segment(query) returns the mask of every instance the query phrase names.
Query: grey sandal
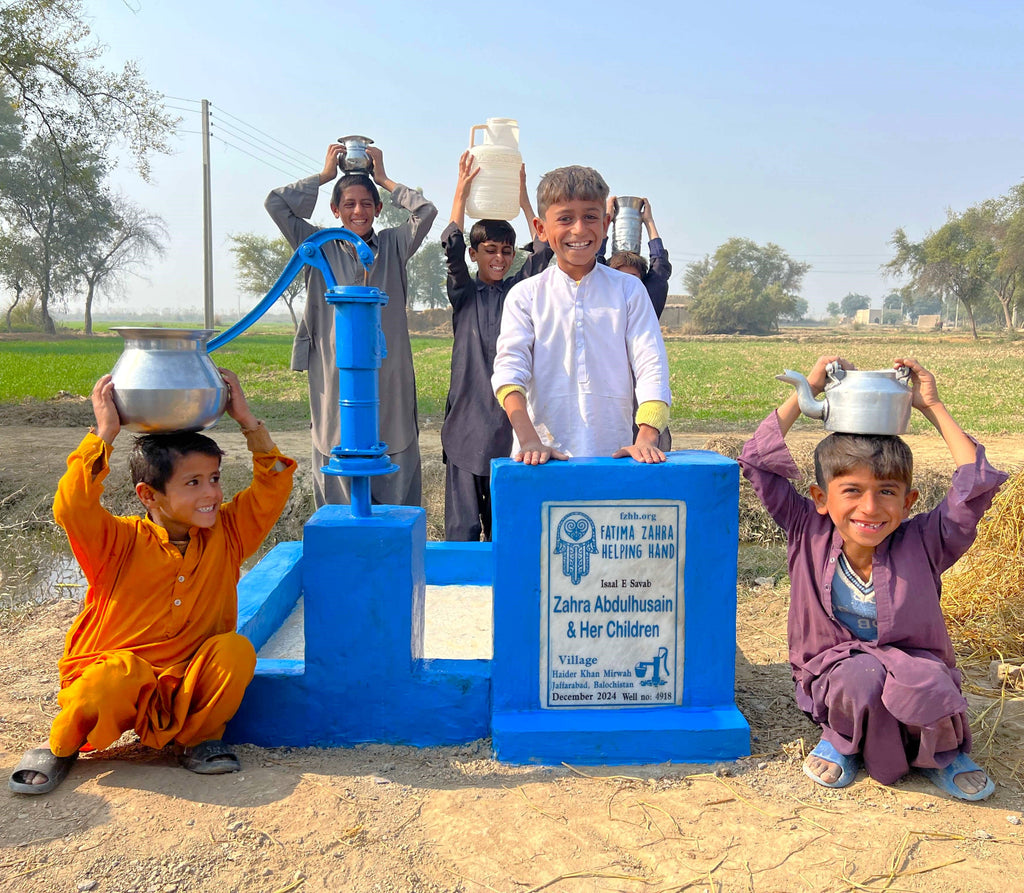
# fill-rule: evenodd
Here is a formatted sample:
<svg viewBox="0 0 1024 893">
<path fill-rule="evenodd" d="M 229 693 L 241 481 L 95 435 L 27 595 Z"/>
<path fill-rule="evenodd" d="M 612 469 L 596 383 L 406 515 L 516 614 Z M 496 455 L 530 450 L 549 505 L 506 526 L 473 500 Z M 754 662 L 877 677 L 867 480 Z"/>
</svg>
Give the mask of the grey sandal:
<svg viewBox="0 0 1024 893">
<path fill-rule="evenodd" d="M 9 781 L 9 789 L 16 793 L 31 795 L 39 795 L 48 793 L 55 789 L 67 776 L 71 767 L 78 758 L 78 753 L 65 757 L 58 757 L 48 748 L 34 748 L 27 751 L 11 774 Z M 32 784 L 23 780 L 26 773 L 38 773 L 46 776 L 48 780 L 40 784 Z"/>
<path fill-rule="evenodd" d="M 240 771 L 241 767 L 238 758 L 227 744 L 219 739 L 212 739 L 190 747 L 185 747 L 179 756 L 179 761 L 183 767 L 195 773 L 204 775 L 223 774 Z"/>
</svg>

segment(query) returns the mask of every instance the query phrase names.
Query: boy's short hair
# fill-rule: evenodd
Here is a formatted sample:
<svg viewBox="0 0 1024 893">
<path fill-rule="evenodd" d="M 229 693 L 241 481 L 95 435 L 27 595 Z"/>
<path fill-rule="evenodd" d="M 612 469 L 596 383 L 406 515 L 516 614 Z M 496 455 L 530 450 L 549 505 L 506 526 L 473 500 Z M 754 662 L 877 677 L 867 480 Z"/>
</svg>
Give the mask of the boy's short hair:
<svg viewBox="0 0 1024 893">
<path fill-rule="evenodd" d="M 492 241 L 502 244 L 510 244 L 514 249 L 516 233 L 509 221 L 488 219 L 484 219 L 476 222 L 470 230 L 470 247 L 475 250 L 483 242 Z"/>
<path fill-rule="evenodd" d="M 362 186 L 368 191 L 374 201 L 375 206 L 381 204 L 380 194 L 372 179 L 364 174 L 347 174 L 336 181 L 332 191 L 331 203 L 332 207 L 340 207 L 341 200 L 345 189 L 354 186 Z"/>
<path fill-rule="evenodd" d="M 197 432 L 175 432 L 166 434 L 149 434 L 136 437 L 128 458 L 129 468 L 133 486 L 143 482 L 162 493 L 173 474 L 177 463 L 185 455 L 197 453 L 220 459 L 224 456 L 223 450 L 210 438 Z"/>
<path fill-rule="evenodd" d="M 622 250 L 614 253 L 608 261 L 608 266 L 613 269 L 630 268 L 636 270 L 640 273 L 641 278 L 647 274 L 648 270 L 648 262 L 639 254 L 635 252 Z"/>
<path fill-rule="evenodd" d="M 597 200 L 604 206 L 609 194 L 609 187 L 601 175 L 593 168 L 575 165 L 554 169 L 545 174 L 541 180 L 537 192 L 538 214 L 542 219 L 551 205 L 557 202 L 580 200 Z"/>
<path fill-rule="evenodd" d="M 816 482 L 824 490 L 835 477 L 849 473 L 859 466 L 867 467 L 876 479 L 903 482 L 909 490 L 912 486 L 913 468 L 913 456 L 909 447 L 900 437 L 892 435 L 872 435 L 833 433 L 821 441 L 815 449 L 814 458 Z"/>
</svg>

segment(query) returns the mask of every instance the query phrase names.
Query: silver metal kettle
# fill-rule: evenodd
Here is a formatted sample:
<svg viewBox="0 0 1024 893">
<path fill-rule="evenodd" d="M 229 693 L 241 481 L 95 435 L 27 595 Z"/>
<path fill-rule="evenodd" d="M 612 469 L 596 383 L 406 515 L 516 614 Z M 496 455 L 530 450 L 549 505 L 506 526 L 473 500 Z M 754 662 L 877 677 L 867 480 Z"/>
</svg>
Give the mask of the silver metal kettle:
<svg viewBox="0 0 1024 893">
<path fill-rule="evenodd" d="M 838 362 L 827 364 L 823 401 L 816 399 L 805 376 L 792 370 L 786 370 L 775 378 L 796 387 L 800 410 L 807 417 L 823 419 L 826 431 L 863 434 L 898 435 L 906 432 L 911 415 L 913 395 L 909 369 L 902 366 L 894 370 L 861 371 L 843 369 Z"/>
</svg>

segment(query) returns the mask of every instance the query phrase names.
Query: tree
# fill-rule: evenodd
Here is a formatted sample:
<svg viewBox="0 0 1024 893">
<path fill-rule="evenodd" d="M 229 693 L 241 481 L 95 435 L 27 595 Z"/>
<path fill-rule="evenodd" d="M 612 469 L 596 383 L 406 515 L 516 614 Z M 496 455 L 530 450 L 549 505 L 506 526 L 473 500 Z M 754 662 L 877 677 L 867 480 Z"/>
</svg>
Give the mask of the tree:
<svg viewBox="0 0 1024 893">
<path fill-rule="evenodd" d="M 71 164 L 70 173 L 63 168 L 52 144 L 41 136 L 28 143 L 23 152 L 0 166 L 0 236 L 17 247 L 25 275 L 24 282 L 38 295 L 44 331 L 54 335 L 55 327 L 50 311 L 54 304 L 64 300 L 79 280 L 84 268 L 83 261 L 98 240 L 103 238 L 113 219 L 109 198 L 101 185 L 107 170 L 98 155 L 74 144 L 65 148 L 63 158 Z"/>
<path fill-rule="evenodd" d="M 1002 311 L 1004 325 L 1009 331 L 1015 327 L 1016 304 L 1024 289 L 1017 290 L 1024 280 L 1024 184 L 1017 184 L 1006 196 L 985 201 L 970 210 L 974 215 L 976 233 L 980 239 L 990 240 L 997 254 L 989 285 Z"/>
<path fill-rule="evenodd" d="M 31 269 L 25 246 L 7 234 L 0 232 L 0 282 L 14 293 L 14 298 L 5 311 L 6 332 L 12 331 L 12 316 L 23 298 L 29 298 L 29 285 L 32 281 Z"/>
<path fill-rule="evenodd" d="M 849 293 L 842 299 L 839 304 L 842 316 L 849 319 L 853 318 L 858 310 L 870 308 L 870 298 L 865 295 L 854 293 Z"/>
<path fill-rule="evenodd" d="M 91 37 L 81 0 L 7 0 L 0 8 L 0 89 L 13 99 L 18 113 L 32 134 L 42 134 L 50 143 L 64 173 L 75 170 L 69 151 L 80 152 L 84 146 L 101 158 L 116 140 L 126 143 L 140 174 L 148 180 L 150 152 L 169 153 L 168 139 L 178 121 L 164 110 L 160 95 L 149 88 L 134 62 L 127 63 L 120 72 L 107 71 L 97 63 L 106 48 Z"/>
<path fill-rule="evenodd" d="M 896 256 L 883 268 L 893 275 L 910 276 L 912 287 L 923 290 L 932 290 L 963 305 L 970 321 L 973 337 L 978 338 L 974 310 L 985 298 L 998 258 L 994 244 L 985 234 L 986 226 L 984 215 L 977 209 L 970 209 L 960 215 L 947 211 L 947 222 L 939 229 L 928 233 L 920 243 L 911 242 L 902 228 L 896 230 L 890 243 L 896 250 Z"/>
<path fill-rule="evenodd" d="M 4 89 L 2 81 L 0 81 L 0 161 L 4 161 L 20 152 L 23 145 L 22 123 L 15 110 L 13 102 Z"/>
<path fill-rule="evenodd" d="M 243 233 L 230 236 L 240 286 L 244 292 L 261 298 L 268 294 L 294 253 L 288 242 L 282 236 L 272 239 L 253 233 Z M 299 328 L 294 306 L 295 301 L 302 298 L 305 292 L 305 274 L 303 269 L 292 280 L 284 290 L 282 297 L 288 309 L 294 328 Z"/>
<path fill-rule="evenodd" d="M 407 297 L 410 307 L 443 308 L 448 306 L 446 290 L 446 281 L 447 269 L 444 255 L 439 240 L 427 237 L 407 264 L 407 276 L 408 280 Z M 383 208 L 374 226 L 381 229 L 399 226 L 408 220 L 408 212 L 391 204 L 387 192 L 382 190 Z"/>
<path fill-rule="evenodd" d="M 83 258 L 82 276 L 88 286 L 85 301 L 85 335 L 92 335 L 92 307 L 94 299 L 100 291 L 112 291 L 120 288 L 126 275 L 147 259 L 151 252 L 161 254 L 164 250 L 167 233 L 163 219 L 146 213 L 122 199 L 112 205 L 113 221 L 100 221 L 100 230 L 104 235 L 91 245 Z"/>
<path fill-rule="evenodd" d="M 706 255 L 701 260 L 693 262 L 687 265 L 683 277 L 684 293 L 692 297 L 697 295 L 701 285 L 710 273 L 713 265 L 710 257 Z"/>
<path fill-rule="evenodd" d="M 732 238 L 718 248 L 707 272 L 700 280 L 691 308 L 691 315 L 696 325 L 705 333 L 738 333 L 765 334 L 777 330 L 779 320 L 785 316 L 792 316 L 799 308 L 799 291 L 803 277 L 811 266 L 793 260 L 778 246 L 772 243 L 760 246 L 748 239 Z M 689 265 L 684 282 L 696 281 L 702 274 L 706 260 Z"/>
<path fill-rule="evenodd" d="M 780 314 L 779 319 L 780 322 L 790 322 L 797 323 L 805 317 L 809 309 L 809 304 L 804 298 L 794 297 L 794 302 L 792 310 Z"/>
<path fill-rule="evenodd" d="M 893 291 L 882 299 L 882 323 L 888 325 L 898 325 L 902 324 L 904 316 L 903 310 L 904 304 L 902 295 L 897 291 Z"/>
<path fill-rule="evenodd" d="M 826 311 L 829 316 L 835 318 L 839 318 L 843 316 L 840 304 L 836 302 L 829 302 L 826 308 Z"/>
<path fill-rule="evenodd" d="M 409 261 L 407 266 L 408 276 L 408 298 L 410 306 L 414 308 L 445 308 L 449 305 L 446 288 L 447 268 L 445 255 L 438 239 L 427 239 Z"/>
</svg>

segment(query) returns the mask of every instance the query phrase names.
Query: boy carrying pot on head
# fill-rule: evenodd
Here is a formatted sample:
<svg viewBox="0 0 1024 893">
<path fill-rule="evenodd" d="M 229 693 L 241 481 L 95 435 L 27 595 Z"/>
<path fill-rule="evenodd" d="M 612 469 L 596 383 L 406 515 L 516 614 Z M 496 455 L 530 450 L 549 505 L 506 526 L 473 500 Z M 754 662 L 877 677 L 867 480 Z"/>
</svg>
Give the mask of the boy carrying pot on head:
<svg viewBox="0 0 1024 893">
<path fill-rule="evenodd" d="M 630 250 L 618 250 L 605 260 L 606 238 L 602 244 L 598 257 L 598 263 L 606 263 L 610 267 L 640 278 L 649 296 L 656 315 L 660 319 L 666 304 L 672 267 L 668 254 L 659 235 L 649 199 L 643 197 L 641 209 L 641 221 L 648 232 L 648 247 L 650 263 L 640 254 Z M 664 452 L 672 451 L 671 431 L 667 427 L 660 432 L 658 446 Z M 618 211 L 618 201 L 616 196 L 610 194 L 607 200 L 607 211 L 613 221 Z"/>
<path fill-rule="evenodd" d="M 537 237 L 549 244 L 558 262 L 543 272 L 514 286 L 505 302 L 492 379 L 493 390 L 508 416 L 515 434 L 513 457 L 527 464 L 543 464 L 550 458 L 628 456 L 645 463 L 662 463 L 666 458 L 657 445 L 659 432 L 666 426 L 671 399 L 667 358 L 658 322 L 646 290 L 637 278 L 598 264 L 596 257 L 610 221 L 605 208 L 609 188 L 599 173 L 589 167 L 569 166 L 546 173 L 538 188 Z M 638 431 L 635 440 L 632 433 L 634 382 Z"/>
<path fill-rule="evenodd" d="M 441 437 L 446 472 L 445 489 L 445 539 L 451 541 L 474 541 L 491 539 L 490 460 L 510 456 L 513 431 L 506 415 L 495 400 L 490 384 L 503 309 L 508 292 L 516 283 L 545 269 L 553 254 L 545 241 L 534 239 L 531 255 L 515 275 L 506 276 L 515 258 L 515 230 L 507 220 L 479 220 L 470 230 L 469 258 L 478 264 L 477 276 L 469 276 L 463 231 L 466 204 L 472 182 L 479 172 L 468 151 L 461 155 L 451 221 L 440 237 L 447 261 L 447 294 L 452 307 L 453 341 L 450 382 Z M 525 165 L 520 171 L 520 205 L 532 232 L 534 215 L 526 187 Z"/>
<path fill-rule="evenodd" d="M 184 768 L 204 775 L 238 771 L 240 762 L 221 737 L 254 674 L 256 657 L 252 644 L 236 632 L 237 586 L 242 562 L 254 554 L 277 520 L 290 495 L 295 462 L 279 453 L 262 421 L 253 416 L 235 373 L 220 369 L 229 390 L 227 413 L 240 424 L 253 457 L 252 484 L 224 504 L 220 480 L 221 449 L 211 438 L 190 431 L 137 437 L 128 460 L 136 492 L 147 513 L 142 517 L 116 517 L 100 505 L 112 447 L 121 428 L 110 374 L 100 378 L 91 393 L 96 425 L 69 457 L 54 500 L 54 518 L 63 529 L 89 585 L 81 611 L 67 635 L 60 670 L 59 712 L 52 722 L 48 746 L 29 750 L 10 776 L 10 790 L 25 794 L 46 794 L 63 781 L 82 748 L 103 749 L 133 728 L 145 746 L 160 748 L 174 742 Z"/>
<path fill-rule="evenodd" d="M 668 254 L 660 237 L 653 216 L 650 202 L 646 197 L 642 199 L 641 220 L 648 233 L 648 249 L 650 257 L 650 264 L 637 252 L 622 250 L 616 251 L 605 261 L 606 238 L 602 244 L 597 261 L 640 278 L 646 288 L 657 317 L 660 318 L 666 304 L 672 267 Z M 613 220 L 618 209 L 616 196 L 610 195 L 607 200 L 607 212 Z"/>
<path fill-rule="evenodd" d="M 372 160 L 372 179 L 364 174 L 344 174 L 333 184 L 330 209 L 343 227 L 361 237 L 376 255 L 367 284 L 388 294 L 389 301 L 381 310 L 381 325 L 388 350 L 379 370 L 380 435 L 398 472 L 371 478 L 371 493 L 373 504 L 421 505 L 421 474 L 414 370 L 407 318 L 406 264 L 424 240 L 436 215 L 436 207 L 421 194 L 388 178 L 380 149 L 369 145 L 365 151 Z M 312 463 L 315 506 L 350 503 L 350 478 L 322 474 L 340 437 L 339 381 L 335 343 L 335 308 L 326 302 L 324 277 L 317 269 L 307 270 L 307 300 L 293 348 L 291 369 L 308 372 L 312 435 Z M 322 228 L 309 223 L 321 187 L 336 178 L 345 146 L 336 142 L 329 145 L 322 171 L 269 193 L 264 207 L 293 248 Z M 324 254 L 339 285 L 364 285 L 364 268 L 348 243 L 332 242 L 323 246 Z M 390 192 L 392 204 L 408 212 L 408 220 L 400 226 L 374 231 L 373 223 L 383 207 L 376 184 Z"/>
<path fill-rule="evenodd" d="M 815 449 L 816 483 L 810 487 L 811 499 L 800 496 L 788 479 L 799 474 L 783 440 L 800 414 L 796 392 L 766 418 L 738 457 L 742 469 L 768 511 L 787 534 L 791 595 L 788 625 L 789 654 L 798 706 L 823 728 L 821 740 L 804 762 L 804 772 L 819 785 L 838 789 L 852 783 L 861 764 L 876 781 L 891 785 L 914 767 L 947 793 L 964 800 L 982 800 L 991 794 L 995 785 L 969 756 L 971 737 L 961 679 L 940 606 L 941 574 L 965 553 L 975 538 L 977 525 L 1007 476 L 986 461 L 984 448 L 961 430 L 940 399 L 933 375 L 914 359 L 895 359 L 895 366 L 909 368 L 913 385 L 912 403 L 942 436 L 957 467 L 947 497 L 933 511 L 908 518 L 919 493 L 912 488 L 913 455 L 899 436 L 830 434 Z M 830 361 L 852 368 L 839 357 L 820 357 L 807 379 L 815 394 L 823 390 Z"/>
</svg>

